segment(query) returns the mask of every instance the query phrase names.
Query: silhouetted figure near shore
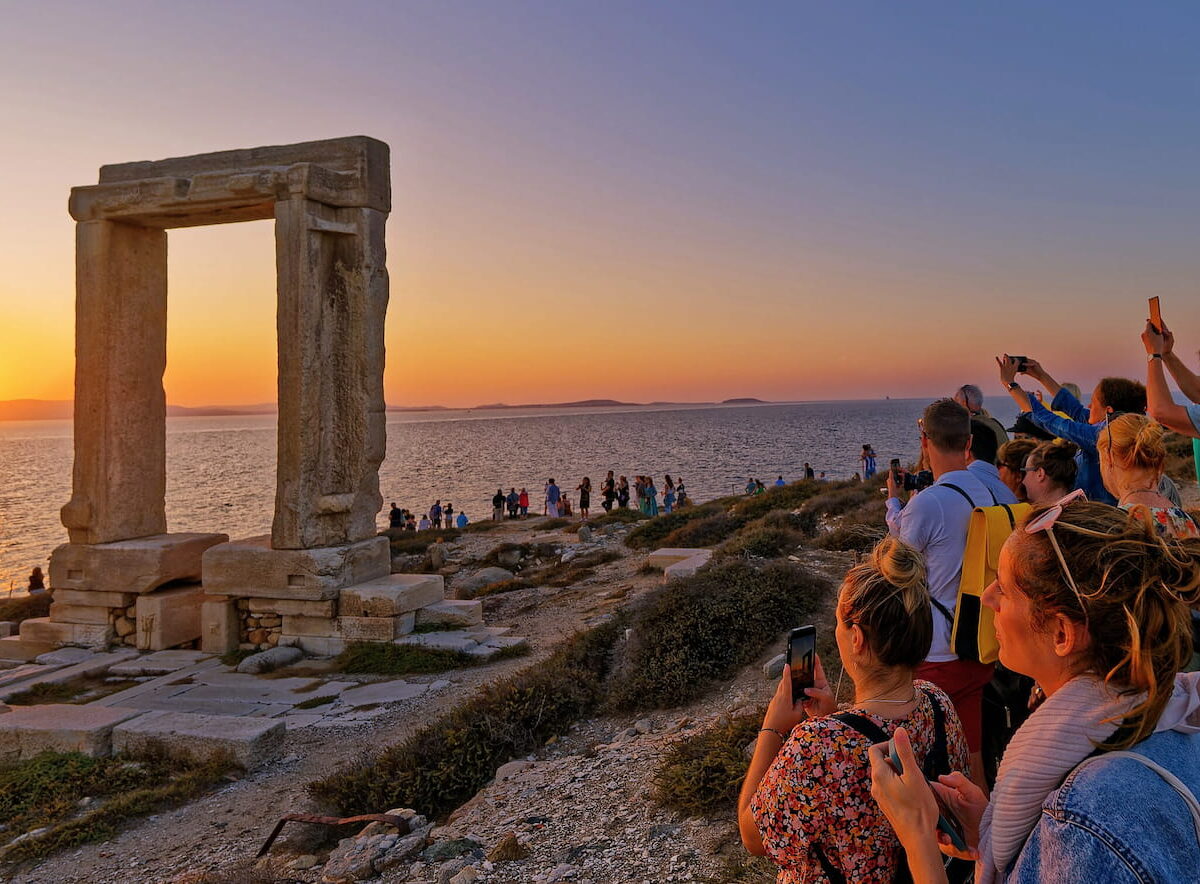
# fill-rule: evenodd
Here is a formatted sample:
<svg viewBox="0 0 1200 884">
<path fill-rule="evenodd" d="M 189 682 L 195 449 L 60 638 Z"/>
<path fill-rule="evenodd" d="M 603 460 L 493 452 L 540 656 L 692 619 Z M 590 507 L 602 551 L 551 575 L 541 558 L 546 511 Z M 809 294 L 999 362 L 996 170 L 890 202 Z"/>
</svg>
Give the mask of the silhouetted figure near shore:
<svg viewBox="0 0 1200 884">
<path fill-rule="evenodd" d="M 30 575 L 28 590 L 30 593 L 46 591 L 45 580 L 43 572 L 40 567 L 34 567 Z"/>
</svg>

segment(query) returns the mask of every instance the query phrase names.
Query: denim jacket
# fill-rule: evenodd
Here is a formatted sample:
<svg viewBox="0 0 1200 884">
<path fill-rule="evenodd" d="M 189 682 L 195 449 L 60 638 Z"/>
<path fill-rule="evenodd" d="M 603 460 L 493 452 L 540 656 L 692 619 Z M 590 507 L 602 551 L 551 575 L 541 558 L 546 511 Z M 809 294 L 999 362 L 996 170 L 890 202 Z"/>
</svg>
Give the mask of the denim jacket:
<svg viewBox="0 0 1200 884">
<path fill-rule="evenodd" d="M 1077 473 L 1075 487 L 1083 489 L 1089 500 L 1115 505 L 1116 501 L 1103 485 L 1097 449 L 1097 440 L 1104 424 L 1088 424 L 1089 412 L 1070 392 L 1063 388 L 1057 392 L 1048 410 L 1036 397 L 1029 396 L 1031 408 L 1030 419 L 1042 429 L 1079 446 L 1080 450 L 1076 455 Z M 1067 414 L 1067 419 L 1053 412 L 1057 411 Z"/>
<path fill-rule="evenodd" d="M 1009 884 L 1067 884 L 1073 882 L 1136 884 L 1200 881 L 1200 844 L 1192 817 L 1180 796 L 1154 771 L 1132 758 L 1100 758 L 1072 771 L 1059 789 L 1051 793 L 1043 804 L 1042 815 L 1006 879 Z M 1179 778 L 1195 795 L 1200 796 L 1200 735 L 1163 730 L 1137 744 L 1132 750 L 1158 763 Z"/>
</svg>

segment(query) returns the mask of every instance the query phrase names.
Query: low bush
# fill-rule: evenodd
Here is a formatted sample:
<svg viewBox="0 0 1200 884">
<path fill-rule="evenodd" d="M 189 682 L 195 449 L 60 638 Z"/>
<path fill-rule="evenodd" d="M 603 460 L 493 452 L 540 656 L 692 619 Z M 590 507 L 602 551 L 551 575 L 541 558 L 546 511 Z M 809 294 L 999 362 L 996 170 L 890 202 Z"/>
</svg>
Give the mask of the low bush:
<svg viewBox="0 0 1200 884">
<path fill-rule="evenodd" d="M 398 529 L 393 529 L 383 532 L 389 539 L 392 555 L 415 555 L 425 553 L 429 546 L 439 540 L 449 541 L 458 537 L 461 533 L 456 529 L 431 529 L 423 531 L 409 532 Z"/>
<path fill-rule="evenodd" d="M 162 808 L 177 805 L 206 791 L 235 767 L 230 758 L 220 755 L 198 760 L 188 756 L 174 755 L 159 747 L 136 756 L 119 755 L 108 758 L 91 758 L 78 753 L 44 752 L 31 759 L 0 767 L 0 823 L 10 834 L 45 828 L 42 833 L 0 849 L 0 860 L 6 863 L 40 858 L 60 849 L 113 838 L 127 820 Z M 84 797 L 94 799 L 92 809 L 80 812 L 78 804 Z"/>
<path fill-rule="evenodd" d="M 25 619 L 42 618 L 48 616 L 51 602 L 51 594 L 47 592 L 39 592 L 26 595 L 12 596 L 0 601 L 0 620 L 6 620 L 18 624 Z"/>
<path fill-rule="evenodd" d="M 748 768 L 749 760 L 744 749 L 756 736 L 762 721 L 762 713 L 722 719 L 716 726 L 674 744 L 655 773 L 652 797 L 660 804 L 690 817 L 723 814 L 733 810 L 741 784 Z"/>
<path fill-rule="evenodd" d="M 864 504 L 875 503 L 882 504 L 882 496 L 878 490 L 881 486 L 877 483 L 850 482 L 831 489 L 812 498 L 802 507 L 801 511 L 828 518 L 837 516 L 861 508 Z"/>
<path fill-rule="evenodd" d="M 774 562 L 761 567 L 737 561 L 714 565 L 690 577 L 672 581 L 649 598 L 631 617 L 632 636 L 617 667 L 609 694 L 609 704 L 616 711 L 677 707 L 702 696 L 720 679 L 732 676 L 738 668 L 752 662 L 781 631 L 803 622 L 832 590 L 830 584 L 800 567 L 786 562 Z"/>
<path fill-rule="evenodd" d="M 379 808 L 410 807 L 429 817 L 440 817 L 462 804 L 492 778 L 499 765 L 540 745 L 598 706 L 603 694 L 602 686 L 609 668 L 611 647 L 626 625 L 618 617 L 562 643 L 547 659 L 507 678 L 486 686 L 454 709 L 373 758 L 357 762 L 308 785 L 312 796 L 334 806 L 343 815 L 377 812 Z"/>
<path fill-rule="evenodd" d="M 487 533 L 498 529 L 502 527 L 505 522 L 496 520 L 483 520 L 476 522 L 471 522 L 462 530 L 468 533 Z"/>
<path fill-rule="evenodd" d="M 720 512 L 705 517 L 689 521 L 663 538 L 661 546 L 682 548 L 709 547 L 720 543 L 740 529 L 745 523 L 745 519 L 740 516 Z"/>
<path fill-rule="evenodd" d="M 804 502 L 817 495 L 848 483 L 826 483 L 813 480 L 803 480 L 782 486 L 772 487 L 760 494 L 735 498 L 731 508 L 732 512 L 749 520 L 758 518 L 773 510 L 797 510 Z"/>
<path fill-rule="evenodd" d="M 764 524 L 764 520 L 757 520 L 744 528 L 718 548 L 715 556 L 719 559 L 742 558 L 773 558 L 788 554 L 799 547 L 804 535 L 793 529 L 772 524 Z"/>
<path fill-rule="evenodd" d="M 536 585 L 545 585 L 557 587 L 565 587 L 594 575 L 595 566 L 621 559 L 623 554 L 611 549 L 597 549 L 576 557 L 567 562 L 559 562 L 528 574 L 528 581 Z"/>
<path fill-rule="evenodd" d="M 886 509 L 883 501 L 874 499 L 840 517 L 830 531 L 819 535 L 809 543 L 813 546 L 821 549 L 847 551 L 869 551 L 887 534 Z"/>
<path fill-rule="evenodd" d="M 629 524 L 646 520 L 650 518 L 637 509 L 631 508 L 615 508 L 609 512 L 590 519 L 590 523 L 594 528 L 616 523 L 621 524 Z"/>
<path fill-rule="evenodd" d="M 709 504 L 703 506 L 689 507 L 651 518 L 634 528 L 625 538 L 625 545 L 635 549 L 649 549 L 662 547 L 665 538 L 678 529 L 692 521 L 706 518 L 722 512 L 719 506 Z"/>
<path fill-rule="evenodd" d="M 539 530 L 550 531 L 561 529 L 573 524 L 570 519 L 558 517 L 551 517 L 538 522 L 535 525 Z"/>
</svg>

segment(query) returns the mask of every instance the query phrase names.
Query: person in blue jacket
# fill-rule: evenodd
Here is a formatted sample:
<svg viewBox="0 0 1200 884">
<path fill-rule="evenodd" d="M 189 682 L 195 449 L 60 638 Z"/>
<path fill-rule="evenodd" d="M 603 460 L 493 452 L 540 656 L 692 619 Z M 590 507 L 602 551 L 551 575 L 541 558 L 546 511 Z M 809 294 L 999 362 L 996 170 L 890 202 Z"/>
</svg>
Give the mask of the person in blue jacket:
<svg viewBox="0 0 1200 884">
<path fill-rule="evenodd" d="M 1103 378 L 1097 385 L 1086 408 L 1072 393 L 1053 379 L 1037 360 L 1027 357 L 1015 357 L 1007 355 L 997 358 L 1002 383 L 1023 413 L 1027 413 L 1030 420 L 1045 431 L 1078 445 L 1076 487 L 1082 489 L 1090 500 L 1116 505 L 1116 501 L 1104 486 L 1100 472 L 1096 441 L 1110 416 L 1128 412 L 1146 413 L 1146 388 L 1139 382 L 1124 378 L 1113 377 Z M 1049 409 L 1038 398 L 1027 393 L 1016 380 L 1017 373 L 1023 373 L 1038 381 L 1052 398 Z"/>
</svg>

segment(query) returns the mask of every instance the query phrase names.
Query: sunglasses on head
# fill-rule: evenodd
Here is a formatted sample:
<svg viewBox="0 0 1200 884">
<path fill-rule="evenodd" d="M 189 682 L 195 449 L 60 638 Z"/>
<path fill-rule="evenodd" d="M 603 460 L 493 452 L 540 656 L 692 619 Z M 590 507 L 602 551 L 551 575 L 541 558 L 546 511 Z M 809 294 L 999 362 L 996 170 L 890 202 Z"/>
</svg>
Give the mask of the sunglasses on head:
<svg viewBox="0 0 1200 884">
<path fill-rule="evenodd" d="M 1061 516 L 1065 507 L 1076 500 L 1086 500 L 1086 493 L 1081 489 L 1075 489 L 1027 523 L 1024 528 L 1025 532 L 1030 535 L 1045 532 L 1056 554 L 1063 574 L 1068 584 L 1077 597 L 1082 610 L 1086 613 L 1082 594 L 1078 588 L 1055 536 L 1053 528 Z"/>
</svg>

